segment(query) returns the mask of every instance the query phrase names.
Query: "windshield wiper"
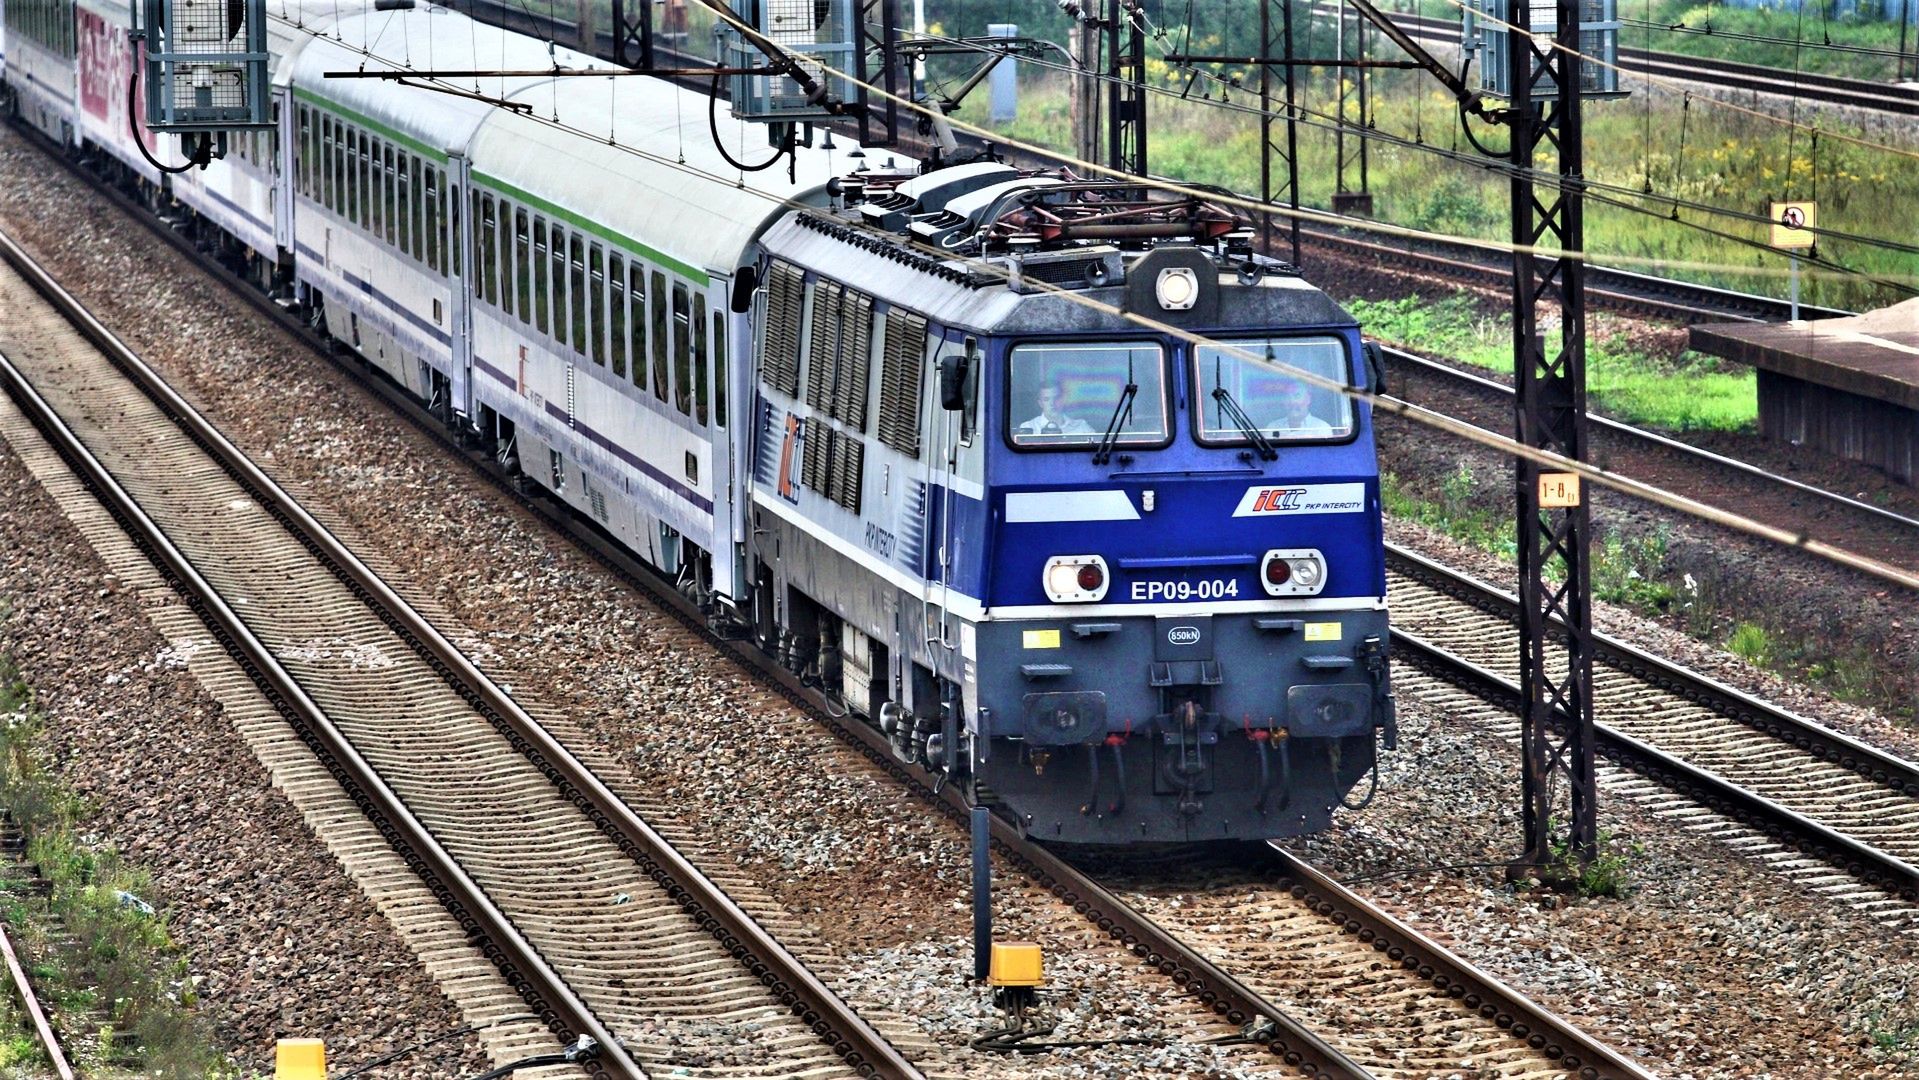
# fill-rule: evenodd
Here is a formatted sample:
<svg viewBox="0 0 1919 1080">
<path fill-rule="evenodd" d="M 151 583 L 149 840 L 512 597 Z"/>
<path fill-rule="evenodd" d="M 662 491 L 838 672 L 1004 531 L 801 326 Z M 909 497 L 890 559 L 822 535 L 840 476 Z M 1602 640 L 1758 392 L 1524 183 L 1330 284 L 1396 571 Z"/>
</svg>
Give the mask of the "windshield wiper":
<svg viewBox="0 0 1919 1080">
<path fill-rule="evenodd" d="M 1120 425 L 1139 389 L 1136 382 L 1130 381 L 1125 385 L 1093 458 L 1094 465 L 1104 465 L 1109 461 L 1117 441 Z"/>
<path fill-rule="evenodd" d="M 1222 386 L 1217 385 L 1211 395 L 1222 409 L 1254 446 L 1262 459 L 1268 461 L 1277 460 L 1277 452 L 1271 443 L 1252 422 L 1231 394 Z"/>
</svg>

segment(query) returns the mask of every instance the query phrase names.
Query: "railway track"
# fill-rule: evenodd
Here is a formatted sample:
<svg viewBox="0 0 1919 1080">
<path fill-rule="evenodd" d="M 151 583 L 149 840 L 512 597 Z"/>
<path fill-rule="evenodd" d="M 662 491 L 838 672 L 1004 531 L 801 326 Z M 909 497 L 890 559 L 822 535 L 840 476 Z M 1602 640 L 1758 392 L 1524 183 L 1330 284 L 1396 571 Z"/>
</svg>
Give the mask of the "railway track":
<svg viewBox="0 0 1919 1080">
<path fill-rule="evenodd" d="M 1642 1077 L 1642 1070 L 1607 1047 L 1289 855 L 1268 854 L 1277 884 L 1260 948 L 1220 951 L 1232 971 L 996 816 L 992 839 L 1003 858 L 1124 947 L 1267 1048 L 1286 1072 L 1315 1077 L 1426 1076 L 1433 1062 L 1494 1070 L 1504 1076 Z M 500 488 L 512 493 L 639 591 L 762 678 L 816 721 L 957 821 L 967 813 L 962 796 L 897 763 L 883 734 L 861 722 L 835 716 L 823 697 L 751 645 L 713 631 L 698 608 L 590 525 L 556 505 L 525 496 L 489 456 L 459 443 L 436 418 L 391 383 L 329 349 L 306 325 L 228 269 L 214 271 L 233 292 L 302 340 Z M 205 265 L 188 238 L 157 223 L 121 194 L 101 188 L 154 233 Z M 1306 1022 L 1296 1017 L 1296 1000 L 1317 1000 L 1337 993 L 1357 1011 L 1333 1010 Z M 1261 961 L 1293 965 L 1270 973 L 1247 970 Z"/>
<path fill-rule="evenodd" d="M 1594 446 L 1591 456 L 1612 468 L 1653 482 L 1708 505 L 1716 505 L 1802 535 L 1811 535 L 1895 567 L 1919 571 L 1919 519 L 1650 431 L 1595 415 L 1588 415 Z M 1436 384 L 1442 393 L 1456 393 L 1486 404 L 1472 406 L 1458 417 L 1495 431 L 1511 425 L 1513 391 L 1509 385 L 1475 372 L 1388 346 L 1383 351 L 1406 386 L 1406 376 Z M 1651 461 L 1676 463 L 1682 475 L 1653 477 L 1645 464 Z M 1447 404 L 1440 411 L 1461 413 L 1456 405 Z"/>
<path fill-rule="evenodd" d="M 1702 56 L 1630 48 L 1623 41 L 1630 31 L 1622 29 L 1618 63 L 1623 71 L 1663 78 L 1707 83 L 1736 89 L 1902 115 L 1919 115 L 1919 90 L 1902 84 L 1882 83 L 1817 73 L 1790 73 L 1775 68 Z M 1393 20 L 1419 39 L 1457 46 L 1461 37 L 1459 21 L 1404 13 L 1392 13 Z"/>
<path fill-rule="evenodd" d="M 0 377 L 20 408 L 246 667 L 392 845 L 405 856 L 563 1046 L 587 1039 L 586 1066 L 602 1077 L 640 1077 L 649 1069 L 722 1076 L 693 1054 L 781 1073 L 917 1076 L 917 1069 L 615 796 L 594 775 L 89 315 L 9 239 L 0 234 L 0 305 L 10 313 L 0 337 Z M 737 1036 L 748 1029 L 756 1036 L 743 1051 Z"/>
<path fill-rule="evenodd" d="M 1593 265 L 1588 266 L 1587 301 L 1607 309 L 1690 325 L 1701 322 L 1782 321 L 1790 317 L 1790 303 L 1774 298 Z M 1510 289 L 1511 260 L 1465 243 L 1451 244 L 1421 238 L 1388 243 L 1339 228 L 1310 223 L 1301 225 L 1303 237 L 1320 246 L 1318 254 L 1329 254 L 1366 265 L 1404 269 L 1489 288 Z M 1811 320 L 1853 314 L 1847 310 L 1800 304 L 1800 318 Z"/>
<path fill-rule="evenodd" d="M 1618 765 L 1661 786 L 1635 788 L 1635 795 L 1669 808 L 1674 790 L 1698 800 L 1685 811 L 1715 814 L 1780 840 L 1808 858 L 1780 854 L 1786 872 L 1890 925 L 1919 929 L 1919 766 L 1604 635 L 1596 633 L 1595 706 L 1598 749 Z M 1470 717 L 1511 735 L 1517 733 L 1517 600 L 1509 594 L 1397 546 L 1389 545 L 1388 593 L 1393 608 L 1396 660 L 1407 661 L 1491 704 Z M 1430 695 L 1396 675 L 1402 690 Z M 1765 841 L 1742 836 L 1739 846 L 1753 848 Z"/>
</svg>

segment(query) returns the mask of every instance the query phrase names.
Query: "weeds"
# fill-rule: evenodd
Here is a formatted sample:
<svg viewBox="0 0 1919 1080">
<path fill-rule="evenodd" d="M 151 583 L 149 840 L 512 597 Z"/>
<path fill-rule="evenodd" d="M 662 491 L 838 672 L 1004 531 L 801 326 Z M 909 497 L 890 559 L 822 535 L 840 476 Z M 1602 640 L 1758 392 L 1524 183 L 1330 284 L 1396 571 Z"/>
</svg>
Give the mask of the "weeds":
<svg viewBox="0 0 1919 1080">
<path fill-rule="evenodd" d="M 1582 867 L 1568 835 L 1559 834 L 1549 845 L 1549 862 L 1540 868 L 1540 883 L 1585 897 L 1626 898 L 1633 890 L 1630 871 L 1632 859 L 1645 855 L 1645 846 L 1635 841 L 1623 842 L 1611 831 L 1602 829 L 1597 832 L 1594 857 Z M 1559 833 L 1549 820 L 1549 832 Z"/>
<path fill-rule="evenodd" d="M 1680 590 L 1663 578 L 1670 547 L 1670 531 L 1662 526 L 1647 535 L 1629 537 L 1616 530 L 1607 533 L 1592 550 L 1591 587 L 1596 598 L 1645 612 L 1666 613 L 1680 596 Z"/>
<path fill-rule="evenodd" d="M 1726 644 L 1729 651 L 1758 666 L 1768 666 L 1772 659 L 1774 650 L 1770 637 L 1765 628 L 1755 623 L 1742 621 L 1736 624 Z"/>
<path fill-rule="evenodd" d="M 1381 474 L 1382 505 L 1386 513 L 1424 525 L 1480 550 L 1511 560 L 1517 556 L 1516 532 L 1510 513 L 1498 513 L 1480 506 L 1476 500 L 1476 477 L 1469 463 L 1462 461 L 1440 484 L 1436 499 L 1424 497 L 1388 471 Z"/>
<path fill-rule="evenodd" d="M 82 836 L 77 827 L 88 808 L 43 767 L 38 750 L 42 721 L 11 663 L 0 658 L 0 803 L 27 839 L 27 856 L 51 887 L 45 896 L 21 895 L 11 882 L 0 888 L 0 912 L 33 943 L 35 982 L 74 1035 L 72 1016 L 98 1009 L 105 1019 L 89 1045 L 73 1047 L 81 1058 L 133 1067 L 150 1076 L 194 1078 L 222 1075 L 225 1064 L 190 1011 L 192 998 L 185 960 L 170 937 L 165 916 L 140 898 L 155 894 L 148 874 L 126 863 L 115 849 Z M 12 1052 L 8 1043 L 0 1042 L 0 1058 Z M 51 932 L 63 924 L 66 935 Z"/>
</svg>

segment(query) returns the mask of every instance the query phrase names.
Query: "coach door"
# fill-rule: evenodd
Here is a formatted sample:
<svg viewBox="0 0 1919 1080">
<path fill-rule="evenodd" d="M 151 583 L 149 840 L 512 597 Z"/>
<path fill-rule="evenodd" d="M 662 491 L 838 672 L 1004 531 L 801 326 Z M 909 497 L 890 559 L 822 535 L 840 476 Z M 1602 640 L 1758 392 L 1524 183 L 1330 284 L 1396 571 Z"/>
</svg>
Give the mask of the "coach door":
<svg viewBox="0 0 1919 1080">
<path fill-rule="evenodd" d="M 753 363 L 748 355 L 753 345 L 749 312 L 735 312 L 732 300 L 736 279 L 715 278 L 709 293 L 710 344 L 707 361 L 712 365 L 710 384 L 714 394 L 709 415 L 713 459 L 711 463 L 714 516 L 712 560 L 712 588 L 721 595 L 738 599 L 744 595 L 742 562 L 746 543 L 745 500 L 746 466 L 751 425 Z"/>
<path fill-rule="evenodd" d="M 472 298 L 467 269 L 476 265 L 472 229 L 463 227 L 462 221 L 471 218 L 477 228 L 478 214 L 461 214 L 468 193 L 472 190 L 466 159 L 458 151 L 450 151 L 447 164 L 449 213 L 442 213 L 442 227 L 449 231 L 447 250 L 454 254 L 450 262 L 450 355 L 449 372 L 451 413 L 471 417 L 471 354 Z"/>
</svg>

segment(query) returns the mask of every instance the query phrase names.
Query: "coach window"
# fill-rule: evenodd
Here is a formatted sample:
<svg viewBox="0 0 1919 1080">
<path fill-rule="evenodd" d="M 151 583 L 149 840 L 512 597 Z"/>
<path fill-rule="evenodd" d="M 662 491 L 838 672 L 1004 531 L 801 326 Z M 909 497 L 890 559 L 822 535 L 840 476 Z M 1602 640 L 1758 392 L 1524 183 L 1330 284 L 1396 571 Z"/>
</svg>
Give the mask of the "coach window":
<svg viewBox="0 0 1919 1080">
<path fill-rule="evenodd" d="M 356 163 L 359 173 L 359 196 L 360 212 L 358 223 L 364 231 L 372 231 L 379 200 L 378 171 L 376 166 L 377 150 L 374 140 L 363 132 L 359 132 L 357 142 L 357 158 Z"/>
<path fill-rule="evenodd" d="M 402 251 L 424 264 L 426 253 L 427 217 L 425 171 L 424 161 L 417 155 L 408 154 L 402 164 L 400 180 L 405 196 L 407 215 L 402 224 L 402 231 L 408 234 L 410 241 L 402 244 Z"/>
<path fill-rule="evenodd" d="M 304 105 L 296 107 L 297 144 L 299 158 L 296 176 L 296 190 L 301 195 L 310 197 L 309 176 L 312 147 L 311 147 L 308 111 Z"/>
<path fill-rule="evenodd" d="M 343 216 L 349 224 L 357 224 L 358 212 L 359 173 L 357 151 L 357 131 L 348 126 L 341 141 L 343 186 L 345 192 Z"/>
<path fill-rule="evenodd" d="M 533 223 L 533 246 L 531 254 L 533 273 L 534 329 L 543 334 L 547 332 L 549 299 L 547 290 L 548 256 L 546 223 L 543 218 L 536 218 Z"/>
<path fill-rule="evenodd" d="M 531 246 L 531 236 L 528 212 L 522 208 L 515 208 L 515 238 L 516 250 L 514 265 L 516 308 L 519 319 L 524 324 L 530 324 L 533 317 L 531 268 L 536 258 Z"/>
<path fill-rule="evenodd" d="M 332 168 L 331 120 L 322 113 L 316 113 L 315 120 L 317 136 L 317 173 L 314 180 L 313 198 L 331 210 Z"/>
<path fill-rule="evenodd" d="M 418 198 L 411 185 L 411 163 L 414 159 L 411 154 L 402 153 L 398 161 L 397 192 L 398 214 L 398 244 L 402 255 L 413 256 L 413 242 L 416 231 L 414 219 Z"/>
<path fill-rule="evenodd" d="M 674 390 L 676 408 L 684 415 L 691 415 L 691 398 L 692 394 L 690 312 L 688 287 L 683 283 L 675 282 L 672 291 L 673 308 Z"/>
<path fill-rule="evenodd" d="M 476 188 L 475 193 L 481 204 L 481 212 L 475 217 L 480 229 L 479 246 L 481 257 L 480 281 L 483 295 L 486 302 L 497 307 L 499 302 L 499 294 L 497 274 L 499 266 L 496 254 L 497 233 L 494 197 L 489 194 L 481 195 Z"/>
<path fill-rule="evenodd" d="M 344 200 L 344 163 L 341 128 L 337 122 L 328 117 L 326 121 L 328 135 L 327 142 L 327 172 L 326 183 L 328 195 L 327 205 L 336 215 L 340 213 Z"/>
<path fill-rule="evenodd" d="M 552 298 L 552 316 L 551 333 L 559 344 L 564 345 L 568 343 L 569 318 L 568 314 L 567 285 L 566 234 L 559 225 L 550 225 L 550 255 Z"/>
<path fill-rule="evenodd" d="M 438 169 L 428 168 L 424 173 L 426 252 L 425 263 L 438 273 L 441 269 L 441 253 L 444 210 L 444 201 L 439 186 L 441 174 Z"/>
<path fill-rule="evenodd" d="M 632 337 L 630 352 L 632 363 L 631 376 L 634 386 L 644 392 L 647 382 L 646 335 L 646 290 L 642 265 L 638 261 L 629 262 L 629 292 L 630 314 L 628 322 Z"/>
<path fill-rule="evenodd" d="M 461 191 L 450 186 L 447 190 L 447 209 L 453 210 L 453 217 L 447 226 L 447 251 L 453 252 L 453 277 L 460 278 L 466 275 L 466 268 L 461 262 L 462 256 L 460 252 L 467 248 L 464 242 L 465 234 L 461 230 Z"/>
<path fill-rule="evenodd" d="M 377 239 L 382 195 L 379 165 L 379 145 L 378 140 L 362 132 L 360 141 L 361 193 L 361 225 Z"/>
<path fill-rule="evenodd" d="M 385 237 L 389 245 L 399 245 L 398 217 L 399 180 L 400 174 L 396 169 L 395 148 L 390 142 L 383 145 L 383 181 L 386 215 Z M 404 166 L 403 158 L 400 164 Z"/>
<path fill-rule="evenodd" d="M 610 363 L 613 376 L 623 380 L 626 376 L 627 328 L 627 314 L 626 267 L 623 257 L 616 252 L 608 254 L 607 278 L 610 288 L 609 325 Z"/>
<path fill-rule="evenodd" d="M 663 402 L 668 401 L 668 318 L 666 285 L 663 273 L 655 270 L 651 276 L 651 318 L 650 332 L 653 342 L 653 386 L 656 399 Z"/>
<path fill-rule="evenodd" d="M 589 252 L 589 291 L 592 302 L 590 325 L 591 357 L 597 366 L 607 367 L 606 333 L 607 311 L 607 282 L 605 273 L 604 252 L 600 244 L 591 244 Z"/>
<path fill-rule="evenodd" d="M 410 183 L 413 199 L 413 257 L 422 262 L 426 262 L 427 207 L 425 179 L 427 168 L 421 159 L 416 156 L 412 158 Z"/>
<path fill-rule="evenodd" d="M 727 379 L 728 357 L 726 345 L 725 314 L 723 310 L 712 314 L 714 398 L 714 424 L 723 428 L 727 426 Z"/>
<path fill-rule="evenodd" d="M 696 421 L 704 427 L 708 422 L 709 412 L 709 379 L 706 322 L 706 302 L 703 294 L 696 294 L 693 299 L 692 327 L 694 340 L 693 347 L 693 360 L 695 384 L 694 401 Z"/>
<path fill-rule="evenodd" d="M 573 232 L 569 236 L 571 312 L 572 339 L 575 350 L 580 356 L 604 361 L 602 357 L 589 356 L 589 335 L 587 331 L 592 311 L 583 237 L 579 232 Z"/>
</svg>

